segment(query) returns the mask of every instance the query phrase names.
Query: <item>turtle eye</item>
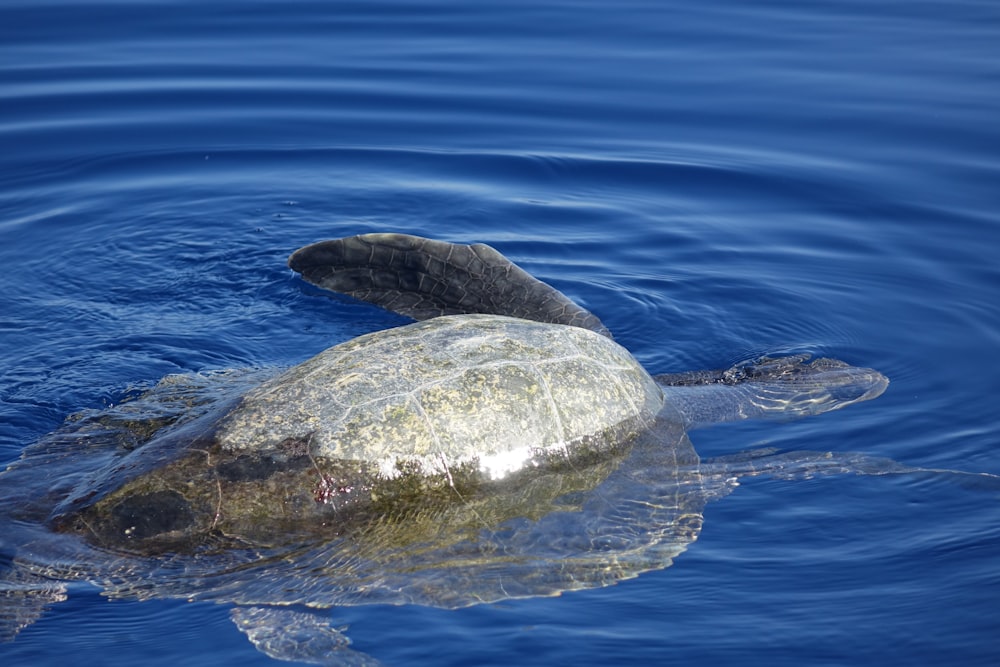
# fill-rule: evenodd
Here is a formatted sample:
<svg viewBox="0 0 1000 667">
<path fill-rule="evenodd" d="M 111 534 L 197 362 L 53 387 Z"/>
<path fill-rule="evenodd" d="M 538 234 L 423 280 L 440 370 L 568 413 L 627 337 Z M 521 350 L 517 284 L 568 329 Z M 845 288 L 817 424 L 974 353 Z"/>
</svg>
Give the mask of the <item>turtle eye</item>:
<svg viewBox="0 0 1000 667">
<path fill-rule="evenodd" d="M 166 490 L 128 497 L 116 505 L 110 512 L 111 529 L 120 537 L 128 539 L 144 539 L 170 532 L 185 529 L 193 525 L 195 516 L 187 500 L 177 492 Z"/>
</svg>

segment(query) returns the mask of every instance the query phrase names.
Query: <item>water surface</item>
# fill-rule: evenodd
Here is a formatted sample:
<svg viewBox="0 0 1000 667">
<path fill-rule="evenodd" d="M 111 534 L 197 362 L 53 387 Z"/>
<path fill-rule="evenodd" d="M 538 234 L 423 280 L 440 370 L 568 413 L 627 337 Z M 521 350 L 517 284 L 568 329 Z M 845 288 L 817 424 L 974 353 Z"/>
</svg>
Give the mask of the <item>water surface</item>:
<svg viewBox="0 0 1000 667">
<path fill-rule="evenodd" d="M 75 411 L 107 405 L 171 372 L 293 364 L 328 346 L 401 320 L 373 308 L 319 296 L 284 268 L 289 252 L 315 240 L 371 231 L 402 231 L 459 242 L 486 241 L 601 316 L 620 341 L 654 372 L 720 367 L 765 353 L 810 352 L 880 369 L 893 383 L 879 400 L 797 423 L 718 426 L 691 435 L 703 457 L 762 447 L 867 452 L 916 466 L 1000 473 L 996 370 L 1000 365 L 998 186 L 1000 166 L 1000 8 L 988 1 L 856 3 L 584 1 L 481 2 L 9 2 L 0 11 L 0 462 L 7 463 Z M 603 589 L 447 611 L 414 606 L 341 608 L 329 612 L 361 649 L 392 665 L 552 664 L 993 665 L 999 660 L 1000 496 L 946 477 L 904 476 L 745 480 L 735 493 L 707 507 L 703 534 L 672 567 Z M 96 589 L 83 586 L 0 651 L 3 665 L 84 664 L 269 664 L 230 623 L 226 607 L 206 603 L 105 601 Z"/>
</svg>

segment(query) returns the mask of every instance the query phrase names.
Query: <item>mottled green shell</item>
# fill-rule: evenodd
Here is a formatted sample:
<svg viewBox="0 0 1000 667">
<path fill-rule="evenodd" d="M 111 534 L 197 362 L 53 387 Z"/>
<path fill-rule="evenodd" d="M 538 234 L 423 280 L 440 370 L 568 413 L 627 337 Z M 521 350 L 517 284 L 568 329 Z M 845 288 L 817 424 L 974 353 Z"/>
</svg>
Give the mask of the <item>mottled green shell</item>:
<svg viewBox="0 0 1000 667">
<path fill-rule="evenodd" d="M 535 322 L 494 315 L 455 315 L 365 335 L 329 349 L 250 392 L 221 425 L 217 436 L 223 452 L 259 454 L 288 450 L 288 442 L 301 442 L 315 458 L 368 463 L 389 479 L 402 470 L 424 474 L 447 473 L 452 467 L 473 465 L 494 480 L 554 453 L 562 455 L 582 446 L 600 449 L 647 427 L 663 405 L 662 391 L 629 352 L 607 337 L 576 327 Z"/>
</svg>

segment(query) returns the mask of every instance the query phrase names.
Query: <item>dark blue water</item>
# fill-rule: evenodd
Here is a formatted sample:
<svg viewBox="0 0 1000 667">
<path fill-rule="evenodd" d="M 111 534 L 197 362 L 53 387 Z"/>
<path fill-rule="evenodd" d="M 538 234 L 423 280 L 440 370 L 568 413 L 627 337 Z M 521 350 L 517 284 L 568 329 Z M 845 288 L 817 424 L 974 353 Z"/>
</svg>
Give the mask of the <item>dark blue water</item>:
<svg viewBox="0 0 1000 667">
<path fill-rule="evenodd" d="M 703 457 L 761 447 L 863 452 L 922 467 L 1000 473 L 998 382 L 1000 363 L 1000 5 L 992 1 L 821 2 L 658 1 L 398 2 L 90 2 L 6 0 L 0 13 L 0 463 L 7 463 L 77 409 L 101 407 L 169 373 L 241 366 L 289 365 L 357 334 L 400 323 L 398 318 L 370 307 L 317 297 L 284 267 L 287 254 L 308 242 L 369 231 L 402 231 L 454 241 L 489 243 L 595 312 L 651 371 L 718 368 L 758 354 L 806 351 L 880 369 L 893 383 L 879 400 L 787 425 L 747 423 L 696 431 L 691 437 Z M 1000 659 L 1000 493 L 940 476 L 843 476 L 800 480 L 753 478 L 706 509 L 703 533 L 672 566 L 608 588 L 447 611 L 416 606 L 359 606 L 331 610 L 359 649 L 391 665 L 540 664 L 995 665 Z M 271 665 L 230 622 L 226 606 L 170 600 L 109 602 L 83 585 L 0 651 L 2 665 Z"/>
</svg>

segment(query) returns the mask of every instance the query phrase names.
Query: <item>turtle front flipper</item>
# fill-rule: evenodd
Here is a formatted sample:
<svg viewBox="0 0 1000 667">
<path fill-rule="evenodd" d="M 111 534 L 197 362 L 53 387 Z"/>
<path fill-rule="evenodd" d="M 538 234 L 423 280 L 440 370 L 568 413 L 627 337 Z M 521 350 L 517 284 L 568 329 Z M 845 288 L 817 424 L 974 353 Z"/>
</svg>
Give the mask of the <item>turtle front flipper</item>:
<svg viewBox="0 0 1000 667">
<path fill-rule="evenodd" d="M 374 667 L 382 664 L 375 659 L 350 648 L 350 640 L 317 613 L 297 611 L 283 607 L 237 607 L 232 609 L 230 615 L 237 628 L 244 633 L 259 651 L 276 660 L 342 667 Z"/>
<path fill-rule="evenodd" d="M 483 244 L 462 245 L 396 233 L 374 233 L 315 243 L 299 249 L 289 257 L 288 265 L 307 281 L 320 287 L 378 305 L 391 311 L 420 320 L 446 315 L 481 313 L 501 315 L 542 322 L 571 325 L 611 335 L 598 318 L 549 285 L 536 279 L 491 247 Z"/>
<path fill-rule="evenodd" d="M 835 359 L 821 358 L 808 362 L 809 355 L 793 355 L 779 358 L 766 357 L 750 362 L 736 365 L 726 370 L 689 372 L 658 375 L 653 378 L 665 393 L 665 404 L 677 410 L 688 427 L 736 420 L 766 418 L 784 421 L 819 414 L 878 397 L 887 387 L 890 380 L 874 369 L 853 366 Z"/>
</svg>

